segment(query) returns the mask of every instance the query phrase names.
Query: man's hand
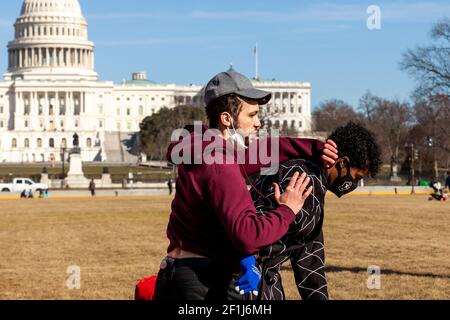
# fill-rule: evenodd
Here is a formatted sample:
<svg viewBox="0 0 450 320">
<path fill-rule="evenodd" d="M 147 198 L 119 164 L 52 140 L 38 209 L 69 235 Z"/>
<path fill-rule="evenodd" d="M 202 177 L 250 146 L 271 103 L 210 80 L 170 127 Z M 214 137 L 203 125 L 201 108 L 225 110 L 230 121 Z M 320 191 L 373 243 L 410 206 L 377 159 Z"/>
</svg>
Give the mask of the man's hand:
<svg viewBox="0 0 450 320">
<path fill-rule="evenodd" d="M 299 172 L 295 172 L 290 181 L 283 194 L 280 193 L 280 186 L 276 183 L 273 184 L 274 188 L 274 197 L 276 201 L 279 205 L 283 204 L 287 206 L 296 214 L 300 212 L 303 206 L 305 201 L 311 193 L 313 189 L 311 185 L 308 189 L 308 186 L 310 182 L 310 178 L 304 173 L 300 176 Z"/>
<path fill-rule="evenodd" d="M 241 267 L 242 275 L 235 283 L 235 290 L 242 295 L 252 292 L 256 296 L 258 295 L 259 287 L 261 280 L 261 273 L 259 269 L 256 265 L 256 259 L 252 256 L 248 256 L 241 260 Z"/>
<path fill-rule="evenodd" d="M 326 144 L 324 146 L 323 153 L 321 158 L 323 162 L 324 167 L 328 169 L 334 166 L 336 161 L 338 158 L 338 153 L 337 146 L 335 142 L 331 140 L 327 140 Z"/>
</svg>

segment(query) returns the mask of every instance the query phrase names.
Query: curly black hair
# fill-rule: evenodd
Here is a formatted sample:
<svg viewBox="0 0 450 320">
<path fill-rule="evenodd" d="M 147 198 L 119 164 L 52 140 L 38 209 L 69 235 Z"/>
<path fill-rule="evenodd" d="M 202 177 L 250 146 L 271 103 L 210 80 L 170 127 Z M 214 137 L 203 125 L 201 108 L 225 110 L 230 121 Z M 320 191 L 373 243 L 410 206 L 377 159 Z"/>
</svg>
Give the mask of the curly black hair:
<svg viewBox="0 0 450 320">
<path fill-rule="evenodd" d="M 354 168 L 363 169 L 367 168 L 371 177 L 375 177 L 379 170 L 382 162 L 381 159 L 381 151 L 373 133 L 361 125 L 353 122 L 349 122 L 344 126 L 339 127 L 328 137 L 337 144 L 339 157 L 348 157 L 350 161 L 350 166 Z"/>
</svg>

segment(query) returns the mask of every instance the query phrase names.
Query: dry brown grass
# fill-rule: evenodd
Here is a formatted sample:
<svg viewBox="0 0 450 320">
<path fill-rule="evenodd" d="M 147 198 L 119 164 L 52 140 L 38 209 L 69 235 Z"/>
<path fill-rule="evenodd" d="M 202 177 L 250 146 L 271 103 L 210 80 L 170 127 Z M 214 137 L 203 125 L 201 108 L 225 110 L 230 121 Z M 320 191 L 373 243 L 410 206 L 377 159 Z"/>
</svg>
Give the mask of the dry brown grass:
<svg viewBox="0 0 450 320">
<path fill-rule="evenodd" d="M 133 299 L 135 285 L 139 279 L 156 272 L 167 245 L 165 230 L 170 209 L 170 197 L 157 197 L 26 200 L 0 200 L 0 299 Z M 450 218 L 450 203 L 428 202 L 425 196 L 351 196 L 340 200 L 331 197 L 327 198 L 325 229 L 326 250 L 330 296 L 334 299 L 450 299 L 450 233 L 448 225 Z M 368 290 L 366 286 L 368 265 L 379 265 L 382 272 L 382 290 Z M 81 266 L 81 290 L 68 290 L 66 286 L 66 268 L 72 265 Z M 284 285 L 289 299 L 298 299 L 298 294 L 288 265 L 283 272 Z"/>
</svg>

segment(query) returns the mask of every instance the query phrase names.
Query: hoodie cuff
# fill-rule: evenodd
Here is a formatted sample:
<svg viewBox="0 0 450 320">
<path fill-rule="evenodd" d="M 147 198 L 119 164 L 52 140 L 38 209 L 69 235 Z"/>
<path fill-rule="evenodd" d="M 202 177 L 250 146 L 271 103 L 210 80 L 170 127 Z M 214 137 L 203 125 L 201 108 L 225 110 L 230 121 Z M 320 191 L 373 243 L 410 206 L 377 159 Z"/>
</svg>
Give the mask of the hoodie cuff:
<svg viewBox="0 0 450 320">
<path fill-rule="evenodd" d="M 288 224 L 290 224 L 295 221 L 296 217 L 296 215 L 291 208 L 284 204 L 280 204 L 277 208 L 276 211 L 278 212 L 287 220 Z"/>
</svg>

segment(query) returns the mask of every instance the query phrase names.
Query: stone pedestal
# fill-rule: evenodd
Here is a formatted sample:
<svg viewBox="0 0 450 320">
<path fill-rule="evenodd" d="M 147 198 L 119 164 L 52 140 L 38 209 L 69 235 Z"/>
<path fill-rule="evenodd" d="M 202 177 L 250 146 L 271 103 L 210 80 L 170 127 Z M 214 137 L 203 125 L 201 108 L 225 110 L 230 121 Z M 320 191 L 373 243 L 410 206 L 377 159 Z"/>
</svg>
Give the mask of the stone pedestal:
<svg viewBox="0 0 450 320">
<path fill-rule="evenodd" d="M 398 176 L 398 166 L 394 164 L 395 165 L 392 165 L 390 180 L 390 181 L 395 182 L 399 182 L 403 180 Z"/>
<path fill-rule="evenodd" d="M 103 173 L 102 176 L 101 183 L 102 187 L 110 187 L 112 185 L 112 181 L 111 177 L 109 173 Z"/>
<path fill-rule="evenodd" d="M 73 152 L 70 154 L 69 165 L 69 171 L 65 180 L 65 185 L 71 188 L 88 188 L 89 184 L 89 179 L 85 178 L 82 170 L 82 160 L 80 152 Z"/>
<path fill-rule="evenodd" d="M 51 183 L 50 179 L 49 181 L 48 173 L 42 173 L 41 176 L 40 183 L 45 184 L 47 184 L 50 188 Z"/>
<path fill-rule="evenodd" d="M 132 172 L 129 172 L 128 175 L 127 187 L 129 188 L 133 188 L 134 180 L 134 176 Z"/>
</svg>

